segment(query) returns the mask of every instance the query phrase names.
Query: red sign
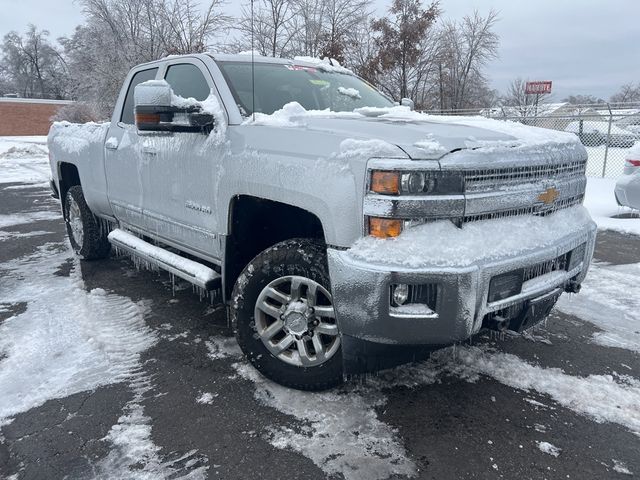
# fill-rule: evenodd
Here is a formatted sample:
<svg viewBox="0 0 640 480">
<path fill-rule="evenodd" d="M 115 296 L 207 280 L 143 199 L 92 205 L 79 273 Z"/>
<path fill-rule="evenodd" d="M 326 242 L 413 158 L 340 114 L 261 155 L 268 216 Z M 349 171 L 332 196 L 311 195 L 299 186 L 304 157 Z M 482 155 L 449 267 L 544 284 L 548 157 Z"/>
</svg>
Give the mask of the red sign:
<svg viewBox="0 0 640 480">
<path fill-rule="evenodd" d="M 536 81 L 532 82 L 526 82 L 525 90 L 525 94 L 539 94 L 537 95 L 546 94 L 550 94 L 552 89 L 552 81 Z"/>
</svg>

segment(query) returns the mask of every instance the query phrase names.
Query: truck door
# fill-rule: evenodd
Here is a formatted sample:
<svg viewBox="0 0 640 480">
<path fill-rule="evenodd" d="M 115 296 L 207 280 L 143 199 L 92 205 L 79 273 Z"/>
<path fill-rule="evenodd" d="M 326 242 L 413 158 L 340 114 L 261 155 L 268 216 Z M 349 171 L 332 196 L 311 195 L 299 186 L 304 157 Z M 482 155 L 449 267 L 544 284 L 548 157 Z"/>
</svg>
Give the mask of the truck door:
<svg viewBox="0 0 640 480">
<path fill-rule="evenodd" d="M 212 143 L 204 133 L 173 133 L 159 136 L 143 136 L 142 141 L 149 155 L 148 162 L 142 163 L 142 176 L 144 195 L 143 204 L 148 230 L 160 240 L 203 257 L 215 260 L 220 258 L 217 234 L 220 230 L 216 224 L 216 208 L 215 201 L 223 152 L 222 146 Z M 181 58 L 169 63 L 164 76 L 176 95 L 201 101 L 206 99 L 215 88 L 205 64 L 201 60 Z"/>
<path fill-rule="evenodd" d="M 114 213 L 118 220 L 127 226 L 144 230 L 146 225 L 142 209 L 144 193 L 141 174 L 142 164 L 149 160 L 139 141 L 134 119 L 134 90 L 136 85 L 145 81 L 155 79 L 159 68 L 150 68 L 134 72 L 128 85 L 125 96 L 123 101 L 118 103 L 122 107 L 114 113 L 105 144 L 105 172 L 107 183 L 107 194 Z"/>
</svg>

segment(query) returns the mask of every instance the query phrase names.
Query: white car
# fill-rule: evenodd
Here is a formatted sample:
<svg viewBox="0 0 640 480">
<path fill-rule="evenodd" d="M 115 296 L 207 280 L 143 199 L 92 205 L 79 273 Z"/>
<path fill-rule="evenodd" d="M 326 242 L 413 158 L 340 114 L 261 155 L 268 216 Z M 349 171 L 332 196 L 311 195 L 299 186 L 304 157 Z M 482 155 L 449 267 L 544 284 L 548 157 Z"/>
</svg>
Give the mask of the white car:
<svg viewBox="0 0 640 480">
<path fill-rule="evenodd" d="M 616 183 L 615 192 L 616 199 L 619 205 L 628 207 L 640 210 L 640 144 L 637 144 L 627 152 L 623 174 Z"/>
</svg>

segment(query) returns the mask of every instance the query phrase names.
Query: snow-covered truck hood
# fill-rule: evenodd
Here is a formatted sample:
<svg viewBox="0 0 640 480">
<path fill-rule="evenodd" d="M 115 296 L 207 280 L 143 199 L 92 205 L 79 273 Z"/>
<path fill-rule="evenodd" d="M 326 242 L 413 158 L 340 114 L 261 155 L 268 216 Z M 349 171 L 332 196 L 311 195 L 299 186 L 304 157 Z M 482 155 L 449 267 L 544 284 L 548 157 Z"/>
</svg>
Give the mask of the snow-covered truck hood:
<svg viewBox="0 0 640 480">
<path fill-rule="evenodd" d="M 310 133 L 315 132 L 325 138 L 333 136 L 337 139 L 349 139 L 380 142 L 398 147 L 410 158 L 416 160 L 436 160 L 451 152 L 463 150 L 481 150 L 495 153 L 499 150 L 525 149 L 529 151 L 552 148 L 556 150 L 579 150 L 580 144 L 577 136 L 569 133 L 527 126 L 514 122 L 493 120 L 480 117 L 434 116 L 411 111 L 405 107 L 381 109 L 377 108 L 365 108 L 350 112 L 308 111 L 294 101 L 272 115 L 256 114 L 255 120 L 248 120 L 247 124 L 281 127 L 286 130 L 299 129 Z M 329 148 L 332 142 L 322 145 Z"/>
</svg>

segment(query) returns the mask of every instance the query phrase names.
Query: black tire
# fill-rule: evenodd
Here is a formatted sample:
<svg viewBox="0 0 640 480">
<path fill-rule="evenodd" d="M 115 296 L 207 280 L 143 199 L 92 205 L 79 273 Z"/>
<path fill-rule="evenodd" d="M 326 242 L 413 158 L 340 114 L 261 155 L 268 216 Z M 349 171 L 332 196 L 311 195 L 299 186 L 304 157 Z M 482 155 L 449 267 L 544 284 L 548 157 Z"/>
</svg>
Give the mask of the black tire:
<svg viewBox="0 0 640 480">
<path fill-rule="evenodd" d="M 341 345 L 332 356 L 319 365 L 307 367 L 289 364 L 276 356 L 265 346 L 256 329 L 255 307 L 259 296 L 263 289 L 272 282 L 287 276 L 306 277 L 330 292 L 330 286 L 325 245 L 317 241 L 308 239 L 292 239 L 277 244 L 267 249 L 254 258 L 244 269 L 234 287 L 232 298 L 231 317 L 237 340 L 242 350 L 252 365 L 266 377 L 282 385 L 300 390 L 313 391 L 325 390 L 342 384 L 343 378 Z"/>
<path fill-rule="evenodd" d="M 72 247 L 76 254 L 85 260 L 91 260 L 102 259 L 108 256 L 111 248 L 111 246 L 107 238 L 108 232 L 104 229 L 102 224 L 96 216 L 90 210 L 85 200 L 81 186 L 77 185 L 69 188 L 64 200 L 64 215 L 67 233 Z M 70 220 L 70 211 L 73 204 L 77 205 L 79 212 L 79 217 L 83 231 L 82 240 L 78 241 L 74 235 L 72 224 Z"/>
</svg>

